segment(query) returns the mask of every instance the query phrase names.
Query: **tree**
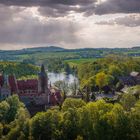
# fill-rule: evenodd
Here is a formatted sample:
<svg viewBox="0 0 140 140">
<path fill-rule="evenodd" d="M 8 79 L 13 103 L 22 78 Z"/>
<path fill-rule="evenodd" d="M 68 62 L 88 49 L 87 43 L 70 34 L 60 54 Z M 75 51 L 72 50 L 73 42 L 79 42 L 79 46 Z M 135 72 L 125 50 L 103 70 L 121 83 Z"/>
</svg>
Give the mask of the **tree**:
<svg viewBox="0 0 140 140">
<path fill-rule="evenodd" d="M 131 128 L 130 126 L 132 133 L 131 137 L 135 140 L 138 139 L 140 139 L 140 100 L 138 101 L 137 101 L 134 107 L 131 111 L 130 114 L 130 122 L 129 123 L 131 124 Z"/>
<path fill-rule="evenodd" d="M 116 65 L 110 65 L 109 68 L 109 72 L 107 72 L 115 78 L 115 80 L 114 78 L 116 84 L 118 81 L 118 79 L 121 75 L 122 77 L 122 72 L 120 68 Z"/>
<path fill-rule="evenodd" d="M 129 139 L 131 140 L 130 136 L 131 134 L 130 123 L 129 114 L 126 114 L 125 110 L 123 108 L 120 104 L 115 104 L 110 112 L 105 115 L 106 120 L 110 126 L 110 135 L 109 133 L 110 137 L 111 135 L 110 140 L 114 139 L 117 140 L 119 139 L 120 140 Z"/>
<path fill-rule="evenodd" d="M 62 106 L 62 111 L 66 111 L 70 108 L 79 108 L 87 104 L 83 101 L 84 100 L 78 99 L 67 98 L 64 102 Z"/>
<path fill-rule="evenodd" d="M 22 107 L 24 108 L 24 104 L 20 102 L 18 96 L 14 95 L 6 99 L 6 101 L 9 105 L 10 107 L 6 115 L 6 120 L 8 123 L 14 120 L 19 109 Z"/>
<path fill-rule="evenodd" d="M 1 139 L 3 132 L 3 126 L 0 122 L 0 139 Z"/>
<path fill-rule="evenodd" d="M 128 90 L 128 92 L 135 96 L 137 100 L 140 98 L 140 85 L 136 85 L 138 86 L 130 87 Z"/>
<path fill-rule="evenodd" d="M 65 63 L 64 66 L 64 71 L 68 74 L 72 73 L 71 72 L 71 69 L 68 63 Z"/>
<path fill-rule="evenodd" d="M 10 108 L 9 104 L 5 101 L 1 101 L 3 102 L 0 102 L 0 122 L 4 122 L 4 124 L 6 120 L 7 122 L 6 117 L 8 112 Z"/>
<path fill-rule="evenodd" d="M 83 140 L 83 137 L 79 135 L 78 135 L 76 139 L 74 140 Z"/>
<path fill-rule="evenodd" d="M 80 134 L 79 123 L 79 118 L 78 113 L 76 108 L 68 108 L 67 111 L 64 111 L 63 116 L 63 121 L 62 125 L 63 137 L 64 140 L 75 140 L 78 134 L 79 132 Z"/>
<path fill-rule="evenodd" d="M 70 84 L 70 86 L 69 87 L 72 94 L 73 95 L 77 95 L 79 88 L 79 84 L 77 80 L 75 79 L 74 78 L 74 82 Z"/>
<path fill-rule="evenodd" d="M 63 94 L 64 101 L 66 99 L 67 95 L 69 92 L 69 87 L 68 83 L 63 80 L 64 81 L 58 81 L 54 83 L 55 86 L 59 89 L 60 89 Z"/>
<path fill-rule="evenodd" d="M 136 100 L 135 96 L 130 93 L 125 93 L 122 97 L 120 101 L 120 102 L 124 108 L 124 109 L 128 111 L 133 107 L 134 107 L 134 106 L 136 102 Z"/>
<path fill-rule="evenodd" d="M 31 130 L 29 131 L 31 131 L 31 135 L 34 140 L 45 140 L 50 139 L 61 140 L 62 136 L 60 129 L 60 125 L 62 117 L 61 118 L 61 113 L 56 110 L 48 110 L 50 111 L 39 113 L 32 118 L 31 121 L 31 127 L 30 125 Z"/>
<path fill-rule="evenodd" d="M 101 72 L 97 74 L 96 76 L 96 80 L 95 81 L 97 86 L 98 84 L 99 87 L 101 91 L 101 88 L 108 84 L 107 77 L 107 75 L 103 72 Z"/>
</svg>

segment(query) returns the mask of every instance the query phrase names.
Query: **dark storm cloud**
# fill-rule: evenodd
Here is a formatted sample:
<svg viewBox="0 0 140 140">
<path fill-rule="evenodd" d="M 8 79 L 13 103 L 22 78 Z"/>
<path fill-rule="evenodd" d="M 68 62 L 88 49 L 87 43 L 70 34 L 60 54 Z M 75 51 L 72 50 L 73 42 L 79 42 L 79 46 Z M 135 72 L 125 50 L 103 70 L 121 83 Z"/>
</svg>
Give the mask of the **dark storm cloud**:
<svg viewBox="0 0 140 140">
<path fill-rule="evenodd" d="M 140 26 L 140 15 L 138 14 L 136 15 L 129 15 L 124 17 L 120 17 L 112 20 L 106 21 L 102 21 L 95 24 L 106 25 L 121 25 L 129 27 L 135 27 Z"/>
<path fill-rule="evenodd" d="M 5 5 L 12 6 L 10 5 L 19 6 L 26 6 L 24 7 L 38 6 L 40 7 L 39 10 L 45 17 L 45 15 L 47 16 L 58 17 L 67 15 L 71 11 L 79 13 L 84 13 L 85 15 L 89 15 L 93 14 L 94 9 L 95 7 L 95 3 L 98 1 L 96 0 L 0 0 L 0 3 Z"/>
<path fill-rule="evenodd" d="M 52 5 L 49 7 L 41 7 L 37 10 L 44 16 L 57 17 L 63 17 L 67 15 L 71 12 L 79 13 L 83 13 L 85 17 L 86 16 L 89 16 L 93 14 L 94 12 L 95 5 L 94 4 L 84 5 L 79 5 L 81 6 L 77 5 L 73 6 L 59 4 L 57 5 Z"/>
<path fill-rule="evenodd" d="M 99 4 L 96 3 L 100 0 L 0 0 L 0 3 L 5 5 L 12 6 L 10 5 L 29 7 L 36 6 L 40 7 L 39 10 L 41 14 L 45 16 L 58 17 L 66 16 L 68 14 L 73 11 L 73 12 L 78 13 L 82 13 L 86 16 L 89 16 L 95 13 L 96 14 L 100 15 L 104 14 L 123 13 L 140 13 L 140 0 L 108 0 Z"/>
<path fill-rule="evenodd" d="M 95 14 L 100 14 L 98 15 L 107 14 L 122 13 L 140 13 L 140 0 L 108 0 L 104 2 L 97 6 L 95 10 Z"/>
<path fill-rule="evenodd" d="M 2 4 L 9 5 L 13 5 L 28 6 L 46 6 L 55 4 L 56 6 L 56 4 L 71 5 L 85 5 L 90 4 L 96 1 L 97 0 L 1 0 L 0 3 Z"/>
</svg>

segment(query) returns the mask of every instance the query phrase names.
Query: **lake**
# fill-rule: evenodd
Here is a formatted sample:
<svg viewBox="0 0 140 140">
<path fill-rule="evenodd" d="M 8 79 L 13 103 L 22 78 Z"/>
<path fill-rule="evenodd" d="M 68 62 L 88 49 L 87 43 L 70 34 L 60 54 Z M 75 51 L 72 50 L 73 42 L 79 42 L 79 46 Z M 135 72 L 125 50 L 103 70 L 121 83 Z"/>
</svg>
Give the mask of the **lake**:
<svg viewBox="0 0 140 140">
<path fill-rule="evenodd" d="M 64 73 L 58 73 L 48 72 L 49 84 L 51 82 L 53 84 L 57 81 L 62 81 L 63 80 L 67 82 L 69 84 L 73 83 L 75 80 L 78 81 L 78 78 L 71 74 L 68 74 L 68 75 Z"/>
</svg>

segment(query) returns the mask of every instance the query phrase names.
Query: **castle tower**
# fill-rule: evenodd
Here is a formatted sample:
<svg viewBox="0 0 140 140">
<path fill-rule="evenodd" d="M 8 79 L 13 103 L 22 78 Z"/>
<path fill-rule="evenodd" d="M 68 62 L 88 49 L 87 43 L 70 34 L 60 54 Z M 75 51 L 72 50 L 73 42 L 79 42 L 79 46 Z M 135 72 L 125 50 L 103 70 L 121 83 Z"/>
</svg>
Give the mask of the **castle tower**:
<svg viewBox="0 0 140 140">
<path fill-rule="evenodd" d="M 11 92 L 8 79 L 8 78 L 9 77 L 4 75 L 4 80 L 3 84 L 0 89 L 0 100 L 2 100 L 10 96 L 11 96 Z"/>
<path fill-rule="evenodd" d="M 18 89 L 17 82 L 15 75 L 9 75 L 8 77 L 8 81 L 12 94 L 14 94 L 18 93 Z"/>
<path fill-rule="evenodd" d="M 38 92 L 41 93 L 47 93 L 48 95 L 48 77 L 45 71 L 45 68 L 43 64 L 42 64 L 41 68 L 41 72 L 39 73 L 38 80 Z"/>
<path fill-rule="evenodd" d="M 4 77 L 3 73 L 1 74 L 0 75 L 0 86 L 1 88 L 4 84 Z"/>
</svg>

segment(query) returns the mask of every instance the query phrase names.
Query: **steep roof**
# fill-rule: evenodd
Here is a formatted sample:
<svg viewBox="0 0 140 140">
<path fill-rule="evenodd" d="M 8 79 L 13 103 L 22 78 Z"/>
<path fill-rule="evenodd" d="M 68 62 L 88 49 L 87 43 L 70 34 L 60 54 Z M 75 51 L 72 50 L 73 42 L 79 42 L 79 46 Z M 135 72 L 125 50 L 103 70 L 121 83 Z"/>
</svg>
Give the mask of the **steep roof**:
<svg viewBox="0 0 140 140">
<path fill-rule="evenodd" d="M 31 79 L 27 80 L 19 80 L 17 81 L 18 89 L 21 90 L 38 90 L 38 80 L 36 79 Z"/>
</svg>

